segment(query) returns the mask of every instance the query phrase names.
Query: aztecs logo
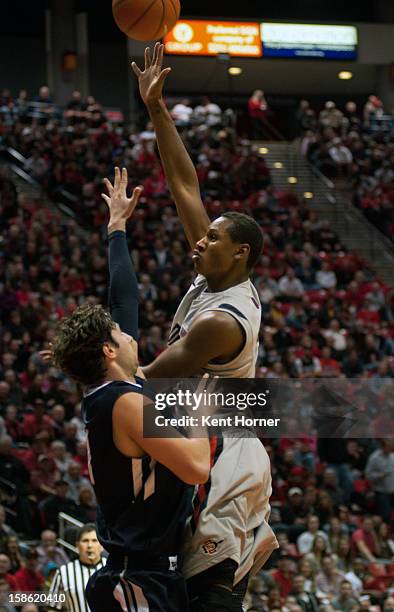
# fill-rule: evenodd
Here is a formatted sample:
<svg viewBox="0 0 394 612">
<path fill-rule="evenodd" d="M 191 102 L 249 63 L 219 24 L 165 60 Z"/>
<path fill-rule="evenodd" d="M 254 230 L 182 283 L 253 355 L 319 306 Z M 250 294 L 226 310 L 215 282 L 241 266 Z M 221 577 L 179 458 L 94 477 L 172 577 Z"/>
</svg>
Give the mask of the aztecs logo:
<svg viewBox="0 0 394 612">
<path fill-rule="evenodd" d="M 217 542 L 212 539 L 207 539 L 202 545 L 202 549 L 205 554 L 211 555 L 216 553 L 217 551 L 218 546 L 224 541 L 222 540 Z"/>
</svg>

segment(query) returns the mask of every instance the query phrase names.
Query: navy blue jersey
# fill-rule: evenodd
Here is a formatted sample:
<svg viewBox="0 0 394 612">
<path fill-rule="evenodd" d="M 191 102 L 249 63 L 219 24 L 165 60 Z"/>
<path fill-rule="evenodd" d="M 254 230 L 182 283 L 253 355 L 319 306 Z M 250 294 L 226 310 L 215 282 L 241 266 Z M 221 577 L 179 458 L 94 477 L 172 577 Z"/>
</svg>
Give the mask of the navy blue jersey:
<svg viewBox="0 0 394 612">
<path fill-rule="evenodd" d="M 177 553 L 181 544 L 186 520 L 191 512 L 191 504 L 194 488 L 184 483 L 169 470 L 150 457 L 134 458 L 127 457 L 118 450 L 113 440 L 112 412 L 117 399 L 124 394 L 132 392 L 143 394 L 143 387 L 140 380 L 135 384 L 122 381 L 113 381 L 91 391 L 84 398 L 82 404 L 82 412 L 88 435 L 91 477 L 99 507 L 97 520 L 98 534 L 101 543 L 108 552 L 128 554 L 139 553 L 170 556 Z"/>
</svg>

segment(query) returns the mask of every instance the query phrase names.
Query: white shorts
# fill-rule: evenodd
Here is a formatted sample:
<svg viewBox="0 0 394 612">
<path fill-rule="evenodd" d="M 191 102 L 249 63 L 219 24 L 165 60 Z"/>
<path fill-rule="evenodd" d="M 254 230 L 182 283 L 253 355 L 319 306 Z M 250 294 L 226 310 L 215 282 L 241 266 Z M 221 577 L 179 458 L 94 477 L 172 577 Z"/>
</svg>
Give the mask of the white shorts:
<svg viewBox="0 0 394 612">
<path fill-rule="evenodd" d="M 197 500 L 201 502 L 201 511 L 195 524 L 196 515 L 192 517 L 187 526 L 182 556 L 182 571 L 186 580 L 228 558 L 232 559 L 239 565 L 235 577 L 235 584 L 249 572 L 257 574 L 278 544 L 276 538 L 268 523 L 270 512 L 269 498 L 272 492 L 270 463 L 268 455 L 262 443 L 256 437 L 238 438 L 218 438 L 218 447 L 223 447 L 211 471 L 209 482 L 199 487 Z M 208 493 L 204 501 L 204 490 Z"/>
</svg>

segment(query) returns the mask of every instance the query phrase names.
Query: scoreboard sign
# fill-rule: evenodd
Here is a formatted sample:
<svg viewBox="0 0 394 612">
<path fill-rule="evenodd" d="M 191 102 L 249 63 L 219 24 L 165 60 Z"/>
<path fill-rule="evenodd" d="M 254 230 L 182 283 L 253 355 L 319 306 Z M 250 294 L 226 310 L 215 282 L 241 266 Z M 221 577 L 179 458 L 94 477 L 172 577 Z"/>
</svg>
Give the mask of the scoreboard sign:
<svg viewBox="0 0 394 612">
<path fill-rule="evenodd" d="M 263 56 L 268 58 L 273 57 L 289 58 L 294 57 L 300 59 L 305 58 L 318 59 L 353 60 L 357 58 L 357 46 L 358 40 L 356 27 L 350 26 L 279 23 L 261 23 L 261 35 L 263 46 Z"/>
<path fill-rule="evenodd" d="M 247 22 L 205 21 L 200 20 L 183 20 L 178 22 L 170 33 L 164 37 L 165 50 L 167 54 L 197 56 L 195 55 L 215 56 L 219 54 L 226 54 L 237 57 L 262 57 L 262 49 L 259 23 Z"/>
</svg>

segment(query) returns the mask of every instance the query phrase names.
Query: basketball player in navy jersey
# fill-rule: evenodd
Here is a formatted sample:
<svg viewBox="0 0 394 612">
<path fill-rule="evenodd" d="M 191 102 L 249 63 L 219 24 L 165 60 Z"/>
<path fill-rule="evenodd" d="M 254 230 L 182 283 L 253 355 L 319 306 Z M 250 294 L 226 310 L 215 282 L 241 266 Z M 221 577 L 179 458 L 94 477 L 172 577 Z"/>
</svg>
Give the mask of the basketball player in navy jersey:
<svg viewBox="0 0 394 612">
<path fill-rule="evenodd" d="M 172 193 L 191 248 L 197 277 L 178 309 L 170 332 L 169 347 L 143 370 L 148 378 L 185 377 L 199 374 L 202 370 L 221 377 L 254 377 L 261 315 L 259 296 L 248 278 L 262 251 L 262 233 L 256 222 L 245 214 L 227 213 L 211 223 L 202 202 L 196 172 L 162 98 L 162 88 L 169 69 L 162 69 L 163 45 L 157 43 L 152 56 L 148 48 L 145 52 L 145 68 L 142 72 L 133 62 L 133 69 L 138 78 L 141 95 L 147 107 L 155 129 L 161 158 Z M 268 524 L 270 510 L 271 480 L 269 457 L 258 439 L 225 438 L 213 441 L 212 456 L 213 466 L 208 483 L 199 488 L 193 515 L 187 526 L 182 569 L 188 581 L 192 610 L 198 612 L 241 611 L 249 572 L 258 572 L 278 544 Z M 107 181 L 108 195 L 105 201 L 111 200 L 112 186 Z"/>
<path fill-rule="evenodd" d="M 192 484 L 203 483 L 208 479 L 210 460 L 210 446 L 207 438 L 188 439 L 181 436 L 163 439 L 145 438 L 143 434 L 143 375 L 138 366 L 136 337 L 138 324 L 137 283 L 132 267 L 126 263 L 127 285 L 111 291 L 111 310 L 113 317 L 100 306 L 83 305 L 60 323 L 53 345 L 54 361 L 66 374 L 85 388 L 82 410 L 87 430 L 91 478 L 99 506 L 97 523 L 100 542 L 109 553 L 107 565 L 92 576 L 87 586 L 87 599 L 92 612 L 130 611 L 187 612 L 189 607 L 184 580 L 176 567 L 176 560 L 183 534 L 185 522 L 191 511 Z M 137 187 L 131 199 L 126 198 L 127 179 L 117 169 L 111 202 L 123 201 L 126 209 L 115 207 L 111 212 L 109 239 L 111 278 L 117 284 L 117 261 L 124 261 L 124 252 L 128 255 L 125 231 L 126 219 L 136 205 L 140 192 Z M 127 311 L 122 308 L 123 303 L 127 304 Z"/>
</svg>

